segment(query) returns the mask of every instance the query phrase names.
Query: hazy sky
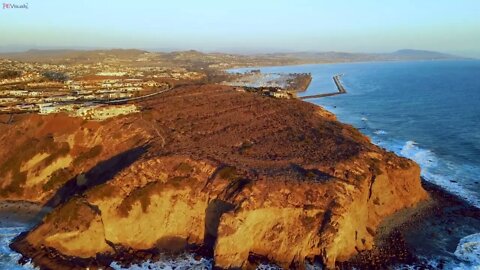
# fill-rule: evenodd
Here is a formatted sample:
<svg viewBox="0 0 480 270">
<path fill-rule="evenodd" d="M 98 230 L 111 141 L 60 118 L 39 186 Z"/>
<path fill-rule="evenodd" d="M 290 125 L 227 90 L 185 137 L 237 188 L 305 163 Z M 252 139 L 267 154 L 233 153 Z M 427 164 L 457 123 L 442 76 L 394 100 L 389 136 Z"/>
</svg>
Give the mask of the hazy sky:
<svg viewBox="0 0 480 270">
<path fill-rule="evenodd" d="M 471 56 L 480 56 L 480 0 L 332 0 L 328 1 L 314 0 L 192 0 L 148 1 L 90 0 L 80 1 L 58 0 L 3 0 L 3 3 L 21 4 L 28 3 L 28 9 L 0 9 L 0 48 L 53 47 L 102 47 L 164 49 L 194 49 L 206 51 L 266 52 L 291 51 L 340 51 L 363 52 L 386 52 L 406 48 L 435 50 Z"/>
</svg>

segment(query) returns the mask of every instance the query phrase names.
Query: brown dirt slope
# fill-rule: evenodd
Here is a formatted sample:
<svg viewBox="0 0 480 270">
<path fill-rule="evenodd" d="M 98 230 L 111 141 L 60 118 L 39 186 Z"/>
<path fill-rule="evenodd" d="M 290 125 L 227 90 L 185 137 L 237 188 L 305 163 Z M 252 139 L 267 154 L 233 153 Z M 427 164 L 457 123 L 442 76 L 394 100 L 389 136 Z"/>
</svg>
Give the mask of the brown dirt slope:
<svg viewBox="0 0 480 270">
<path fill-rule="evenodd" d="M 43 116 L 33 114 L 29 115 L 17 115 L 11 124 L 0 123 L 0 200 L 22 200 L 48 204 L 53 207 L 71 195 L 108 179 L 108 174 L 112 174 L 108 167 L 119 167 L 126 166 L 141 154 L 149 139 L 154 137 L 152 131 L 133 121 L 125 118 L 120 118 L 102 123 L 69 117 L 63 114 L 59 114 Z"/>
<path fill-rule="evenodd" d="M 142 104 L 145 111 L 101 124 L 101 128 L 112 131 L 122 123 L 133 123 L 131 128 L 119 128 L 124 137 L 138 135 L 138 140 L 144 143 L 144 151 L 124 167 L 106 166 L 115 172 L 58 207 L 30 232 L 19 237 L 12 246 L 43 267 L 101 266 L 113 259 L 128 262 L 134 253 L 151 259 L 151 253 L 162 250 L 177 251 L 201 247 L 213 257 L 218 268 L 247 268 L 250 258 L 265 258 L 284 267 L 303 268 L 305 261 L 319 260 L 328 267 L 334 267 L 336 261 L 343 261 L 363 250 L 371 249 L 376 228 L 384 217 L 427 198 L 427 194 L 421 186 L 418 166 L 411 161 L 398 157 L 371 144 L 368 139 L 352 127 L 338 122 L 333 115 L 314 105 L 297 100 L 281 100 L 235 91 L 229 87 L 210 85 L 181 87 Z M 105 150 L 113 142 L 98 142 Z"/>
</svg>

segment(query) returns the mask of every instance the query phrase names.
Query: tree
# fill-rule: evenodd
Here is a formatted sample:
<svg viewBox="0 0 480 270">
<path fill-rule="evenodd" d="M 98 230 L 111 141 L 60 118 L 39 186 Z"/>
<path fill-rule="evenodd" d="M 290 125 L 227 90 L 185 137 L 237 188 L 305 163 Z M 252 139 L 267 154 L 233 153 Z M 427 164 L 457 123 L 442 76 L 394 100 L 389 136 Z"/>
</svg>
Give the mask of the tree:
<svg viewBox="0 0 480 270">
<path fill-rule="evenodd" d="M 10 79 L 18 77 L 22 75 L 22 73 L 21 71 L 13 70 L 5 70 L 0 72 L 0 79 Z"/>
<path fill-rule="evenodd" d="M 59 72 L 49 71 L 47 71 L 42 74 L 46 79 L 54 81 L 63 82 L 69 79 L 67 75 L 63 73 Z"/>
</svg>

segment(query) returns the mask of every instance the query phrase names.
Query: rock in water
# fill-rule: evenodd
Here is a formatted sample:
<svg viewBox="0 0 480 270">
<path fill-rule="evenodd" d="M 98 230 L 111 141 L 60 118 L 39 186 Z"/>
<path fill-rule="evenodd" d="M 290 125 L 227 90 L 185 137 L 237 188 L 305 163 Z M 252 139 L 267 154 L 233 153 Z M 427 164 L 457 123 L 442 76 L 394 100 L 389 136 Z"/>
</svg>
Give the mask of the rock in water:
<svg viewBox="0 0 480 270">
<path fill-rule="evenodd" d="M 478 234 L 473 234 L 465 237 L 461 239 L 454 253 L 456 257 L 463 261 L 470 263 L 475 266 L 480 266 L 480 233 L 476 233 Z"/>
<path fill-rule="evenodd" d="M 332 114 L 314 105 L 297 100 L 281 100 L 233 91 L 230 87 L 207 85 L 183 87 L 143 104 L 145 110 L 140 113 L 101 123 L 103 130 L 120 122 L 133 124 L 136 129 L 124 129 L 122 134 L 143 143 L 144 151 L 126 166 L 111 165 L 96 168 L 96 174 L 86 172 L 86 190 L 68 198 L 31 231 L 17 238 L 11 246 L 43 267 L 64 268 L 108 265 L 113 259 L 126 263 L 154 257 L 159 251 L 180 252 L 187 250 L 202 250 L 214 258 L 214 265 L 223 268 L 247 268 L 250 258 L 264 258 L 283 267 L 302 268 L 306 260 L 319 260 L 328 267 L 333 268 L 336 261 L 346 260 L 359 251 L 371 249 L 376 228 L 383 218 L 401 209 L 412 206 L 428 197 L 420 182 L 420 169 L 414 162 L 394 155 L 370 143 L 369 139 L 350 126 L 338 122 Z M 93 174 L 104 176 L 103 180 L 89 186 Z"/>
</svg>

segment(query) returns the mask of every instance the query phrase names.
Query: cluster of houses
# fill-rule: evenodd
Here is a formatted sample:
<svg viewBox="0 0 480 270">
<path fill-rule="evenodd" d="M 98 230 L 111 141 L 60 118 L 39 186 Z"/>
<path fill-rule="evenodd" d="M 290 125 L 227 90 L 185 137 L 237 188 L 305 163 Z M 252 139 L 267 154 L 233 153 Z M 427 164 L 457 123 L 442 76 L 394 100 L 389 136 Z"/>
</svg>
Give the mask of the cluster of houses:
<svg viewBox="0 0 480 270">
<path fill-rule="evenodd" d="M 33 72 L 24 72 L 21 76 L 13 78 L 1 79 L 0 80 L 0 85 L 16 84 L 20 83 L 24 83 L 39 79 L 41 78 L 41 75 L 39 73 Z"/>
<path fill-rule="evenodd" d="M 161 88 L 169 85 L 166 83 L 161 83 L 151 80 L 145 81 L 141 79 L 116 79 L 114 80 L 110 79 L 108 80 L 91 80 L 77 81 L 69 80 L 61 84 L 52 82 L 40 83 L 30 83 L 26 85 L 32 90 L 0 90 L 0 97 L 43 97 L 65 95 L 77 96 L 80 95 L 92 95 L 92 99 L 105 97 L 108 98 L 112 98 L 103 94 L 113 94 L 132 93 L 142 91 L 148 88 Z M 57 87 L 61 85 L 61 89 Z M 129 95 L 121 95 L 123 97 Z"/>
<path fill-rule="evenodd" d="M 140 91 L 146 88 L 160 87 L 162 84 L 152 80 L 147 80 L 131 78 L 129 79 L 117 79 L 95 80 L 76 80 L 78 81 L 70 80 L 65 82 L 65 87 L 70 90 L 76 90 L 74 91 L 85 90 L 116 90 L 125 92 Z"/>
<path fill-rule="evenodd" d="M 63 112 L 75 117 L 81 117 L 88 120 L 103 120 L 121 115 L 125 115 L 133 113 L 140 111 L 137 106 L 133 104 L 115 105 L 102 105 L 93 103 L 75 104 L 65 104 L 61 105 L 50 103 L 38 104 L 39 109 L 38 113 L 43 115 L 55 113 L 59 113 Z"/>
<path fill-rule="evenodd" d="M 108 114 L 114 115 L 118 114 L 117 109 L 111 108 L 108 110 L 102 107 L 102 109 L 92 105 L 94 101 L 104 101 L 120 99 L 131 98 L 141 95 L 140 92 L 148 88 L 155 89 L 161 88 L 165 89 L 170 86 L 166 83 L 161 83 L 151 80 L 146 81 L 139 79 L 109 79 L 105 80 L 66 81 L 60 89 L 26 90 L 0 90 L 0 113 L 38 112 L 42 114 L 55 113 L 62 111 L 77 111 L 81 114 L 90 115 L 96 119 L 105 118 Z M 133 107 L 128 107 L 120 106 L 120 111 L 131 111 Z"/>
<path fill-rule="evenodd" d="M 81 117 L 88 120 L 103 120 L 121 115 L 125 115 L 138 112 L 139 108 L 135 104 L 112 105 L 106 105 L 93 103 L 69 104 L 67 103 L 61 104 L 50 102 L 52 103 L 30 104 L 22 104 L 11 106 L 8 111 L 5 107 L 0 107 L 0 112 L 7 113 L 14 109 L 18 112 L 35 112 L 44 115 L 56 113 L 66 113 L 71 116 L 76 117 Z"/>
<path fill-rule="evenodd" d="M 102 62 L 85 64 L 80 63 L 62 64 L 51 64 L 29 63 L 0 59 L 0 73 L 7 72 L 15 74 L 15 76 L 5 76 L 5 80 L 0 78 L 0 113 L 17 113 L 32 112 L 43 114 L 65 112 L 71 115 L 100 120 L 119 115 L 132 113 L 139 110 L 135 105 L 100 105 L 112 100 L 121 100 L 141 96 L 150 92 L 169 88 L 171 80 L 196 80 L 204 78 L 206 75 L 200 72 L 190 71 L 181 67 L 135 66 L 125 66 L 115 59 L 106 59 Z M 62 79 L 51 78 L 45 75 L 48 74 L 60 74 Z M 148 61 L 152 56 L 147 55 L 145 59 L 136 59 L 140 61 Z"/>
<path fill-rule="evenodd" d="M 246 92 L 251 92 L 270 97 L 274 98 L 283 99 L 289 99 L 294 98 L 296 97 L 296 93 L 291 91 L 287 91 L 281 88 L 275 87 L 237 87 L 236 89 L 237 91 Z"/>
</svg>

